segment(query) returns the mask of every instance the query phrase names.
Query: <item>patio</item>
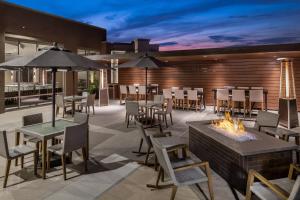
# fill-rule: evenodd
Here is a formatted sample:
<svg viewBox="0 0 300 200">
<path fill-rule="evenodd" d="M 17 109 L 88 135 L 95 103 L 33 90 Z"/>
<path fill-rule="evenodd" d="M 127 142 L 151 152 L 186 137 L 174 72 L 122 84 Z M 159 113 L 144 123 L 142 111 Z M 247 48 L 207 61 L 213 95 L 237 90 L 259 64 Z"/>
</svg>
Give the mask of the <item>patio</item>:
<svg viewBox="0 0 300 200">
<path fill-rule="evenodd" d="M 139 136 L 133 124 L 128 129 L 124 122 L 125 110 L 125 106 L 119 105 L 119 101 L 113 101 L 110 106 L 102 107 L 96 107 L 96 115 L 91 115 L 90 122 L 90 153 L 89 170 L 88 174 L 79 175 L 83 168 L 81 160 L 76 153 L 73 157 L 73 164 L 67 166 L 69 180 L 63 182 L 62 173 L 59 167 L 46 174 L 48 179 L 44 180 L 33 176 L 32 158 L 30 156 L 25 158 L 25 168 L 20 171 L 20 166 L 16 167 L 13 164 L 8 181 L 8 188 L 0 190 L 0 199 L 98 199 L 152 199 L 155 197 L 162 199 L 169 199 L 170 189 L 158 190 L 152 191 L 145 186 L 155 182 L 157 172 L 155 172 L 152 168 L 138 165 L 135 161 L 144 159 L 144 157 L 137 157 L 132 151 L 138 149 Z M 51 120 L 51 106 L 44 106 L 30 109 L 8 112 L 0 116 L 1 126 L 9 132 L 8 137 L 10 145 L 13 145 L 15 136 L 14 129 L 21 126 L 21 115 L 43 112 L 45 121 Z M 188 135 L 186 121 L 217 118 L 212 111 L 212 107 L 208 107 L 204 112 L 174 110 L 174 125 L 168 128 L 174 135 L 181 136 L 187 139 Z M 233 194 L 225 181 L 215 173 L 213 173 L 213 185 L 216 199 L 234 199 Z M 205 199 L 198 189 L 193 187 L 184 187 L 179 189 L 176 199 Z M 4 161 L 1 157 L 0 164 L 0 173 L 4 174 Z M 207 187 L 205 184 L 200 188 L 207 194 Z M 1 185 L 4 177 L 0 178 Z"/>
</svg>

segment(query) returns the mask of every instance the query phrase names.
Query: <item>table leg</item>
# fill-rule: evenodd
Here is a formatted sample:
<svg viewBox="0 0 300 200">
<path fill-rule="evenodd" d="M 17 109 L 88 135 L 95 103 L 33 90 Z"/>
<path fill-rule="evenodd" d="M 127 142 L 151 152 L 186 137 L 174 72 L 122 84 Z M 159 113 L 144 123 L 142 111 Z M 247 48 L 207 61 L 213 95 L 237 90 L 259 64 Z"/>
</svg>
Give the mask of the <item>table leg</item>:
<svg viewBox="0 0 300 200">
<path fill-rule="evenodd" d="M 216 112 L 216 108 L 215 110 L 216 104 L 216 91 L 214 89 L 213 93 L 214 92 L 213 106 L 214 112 Z"/>
<path fill-rule="evenodd" d="M 15 146 L 18 146 L 20 143 L 20 132 L 17 131 L 15 137 Z M 19 165 L 18 164 L 18 158 L 16 158 L 15 161 L 15 166 Z"/>
<path fill-rule="evenodd" d="M 74 117 L 75 109 L 75 101 L 72 101 L 72 117 Z"/>
<path fill-rule="evenodd" d="M 86 151 L 86 159 L 89 160 L 89 129 L 88 127 L 87 138 Z"/>
<path fill-rule="evenodd" d="M 264 94 L 265 96 L 265 111 L 269 110 L 268 109 L 268 105 L 266 104 L 268 104 L 267 100 L 268 102 L 267 95 L 268 94 Z"/>
<path fill-rule="evenodd" d="M 42 143 L 42 178 L 45 179 L 46 179 L 46 163 L 47 147 L 47 140 L 43 140 Z"/>
</svg>

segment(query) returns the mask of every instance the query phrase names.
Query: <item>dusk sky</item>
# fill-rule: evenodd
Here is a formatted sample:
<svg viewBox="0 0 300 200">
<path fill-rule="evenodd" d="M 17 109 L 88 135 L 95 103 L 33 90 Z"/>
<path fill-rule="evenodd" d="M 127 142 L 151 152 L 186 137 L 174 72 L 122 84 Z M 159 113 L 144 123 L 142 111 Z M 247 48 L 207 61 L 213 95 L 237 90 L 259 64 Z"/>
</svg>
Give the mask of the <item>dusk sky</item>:
<svg viewBox="0 0 300 200">
<path fill-rule="evenodd" d="M 268 44 L 293 43 L 300 42 L 300 0 L 250 0 L 246 1 L 240 0 L 152 0 L 53 0 L 7 0 L 10 2 L 67 18 L 105 28 L 108 32 L 108 41 L 115 42 L 129 42 L 136 38 L 147 38 L 151 39 L 151 43 L 159 43 L 161 46 L 160 50 L 190 49 L 203 48 Z"/>
</svg>

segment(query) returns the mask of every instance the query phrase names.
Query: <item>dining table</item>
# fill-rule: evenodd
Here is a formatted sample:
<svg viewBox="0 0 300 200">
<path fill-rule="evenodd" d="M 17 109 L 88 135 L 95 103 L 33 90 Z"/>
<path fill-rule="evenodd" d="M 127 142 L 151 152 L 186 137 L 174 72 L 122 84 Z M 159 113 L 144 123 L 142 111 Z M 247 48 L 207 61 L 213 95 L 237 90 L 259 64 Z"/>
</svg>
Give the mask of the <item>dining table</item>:
<svg viewBox="0 0 300 200">
<path fill-rule="evenodd" d="M 83 100 L 88 98 L 85 96 L 81 96 L 75 95 L 73 96 L 65 96 L 64 99 L 65 102 L 71 102 L 72 104 L 72 115 L 73 117 L 76 109 L 75 106 L 76 102 L 82 101 Z"/>
<path fill-rule="evenodd" d="M 46 177 L 46 166 L 47 146 L 47 141 L 54 138 L 55 137 L 61 135 L 65 134 L 64 133 L 65 128 L 71 126 L 78 125 L 78 124 L 71 121 L 66 120 L 62 119 L 59 119 L 55 121 L 55 127 L 52 126 L 52 122 L 48 122 L 42 123 L 26 126 L 16 129 L 16 142 L 15 140 L 16 145 L 19 145 L 20 141 L 20 133 L 35 137 L 41 140 L 42 142 L 42 178 L 45 179 Z"/>
</svg>

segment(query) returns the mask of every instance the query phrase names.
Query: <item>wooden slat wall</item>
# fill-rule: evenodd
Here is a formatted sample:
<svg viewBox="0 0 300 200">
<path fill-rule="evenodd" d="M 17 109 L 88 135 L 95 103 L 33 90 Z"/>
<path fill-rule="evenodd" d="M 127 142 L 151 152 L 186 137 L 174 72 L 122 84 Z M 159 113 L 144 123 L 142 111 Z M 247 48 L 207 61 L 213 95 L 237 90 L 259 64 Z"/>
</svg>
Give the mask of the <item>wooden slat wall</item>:
<svg viewBox="0 0 300 200">
<path fill-rule="evenodd" d="M 220 88 L 226 85 L 241 86 L 261 86 L 268 89 L 268 109 L 278 109 L 279 84 L 280 70 L 280 64 L 275 58 L 261 59 L 239 59 L 219 61 L 213 61 L 181 62 L 171 63 L 177 67 L 172 67 L 149 70 L 148 75 L 148 83 L 158 83 L 161 91 L 164 88 L 169 88 L 173 86 L 177 86 L 181 87 L 185 86 L 196 87 L 203 87 L 206 95 L 206 101 L 208 105 L 212 105 L 212 88 Z M 119 69 L 119 84 L 130 84 L 137 83 L 144 84 L 145 71 L 141 69 L 133 68 L 128 69 Z M 298 101 L 298 110 L 300 110 L 300 58 L 294 60 L 294 65 L 296 88 L 296 94 L 298 94 L 297 103 Z"/>
</svg>

